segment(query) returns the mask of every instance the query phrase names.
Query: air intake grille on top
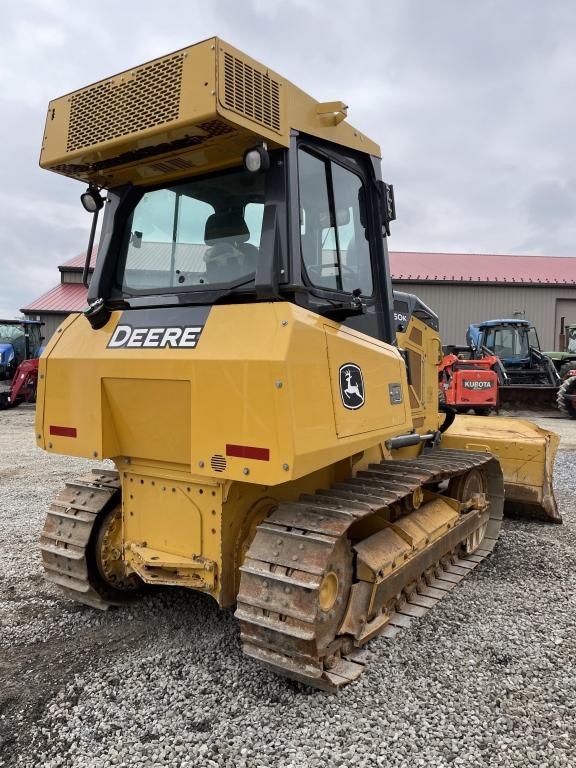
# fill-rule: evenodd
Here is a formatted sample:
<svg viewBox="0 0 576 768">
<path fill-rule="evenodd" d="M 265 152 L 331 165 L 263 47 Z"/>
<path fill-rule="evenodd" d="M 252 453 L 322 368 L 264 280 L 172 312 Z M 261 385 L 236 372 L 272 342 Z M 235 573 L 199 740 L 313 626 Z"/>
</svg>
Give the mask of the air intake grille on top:
<svg viewBox="0 0 576 768">
<path fill-rule="evenodd" d="M 258 71 L 240 59 L 234 57 L 228 53 L 224 52 L 224 87 L 223 102 L 224 106 L 276 131 L 280 131 L 280 83 L 272 79 L 264 72 Z"/>
<path fill-rule="evenodd" d="M 182 69 L 184 54 L 180 53 L 140 67 L 122 81 L 108 81 L 100 83 L 74 94 L 71 98 L 71 108 L 67 147 L 68 153 L 174 120 L 179 116 Z"/>
</svg>

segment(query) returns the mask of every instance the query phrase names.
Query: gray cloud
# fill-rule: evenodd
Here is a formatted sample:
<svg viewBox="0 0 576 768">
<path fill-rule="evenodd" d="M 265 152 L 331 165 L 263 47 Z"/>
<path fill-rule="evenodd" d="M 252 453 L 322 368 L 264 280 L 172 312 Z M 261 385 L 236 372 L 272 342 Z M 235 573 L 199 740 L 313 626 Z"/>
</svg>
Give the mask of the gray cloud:
<svg viewBox="0 0 576 768">
<path fill-rule="evenodd" d="M 203 1 L 102 0 L 89 6 L 68 0 L 24 0 L 1 8 L 3 44 L 0 50 L 0 166 L 3 182 L 0 193 L 0 316 L 13 313 L 58 281 L 57 265 L 85 248 L 90 220 L 77 203 L 82 185 L 39 170 L 37 161 L 48 99 L 216 33 L 285 76 L 320 100 L 342 99 L 350 105 L 350 121 L 381 144 L 384 176 L 395 184 L 399 216 L 390 246 L 397 250 L 433 250 L 574 255 L 576 207 L 574 142 L 576 115 L 573 99 L 576 76 L 576 49 L 571 38 L 576 21 L 576 6 L 569 0 L 545 4 L 532 0 L 490 0 L 384 1 L 223 0 L 209 4 Z"/>
</svg>

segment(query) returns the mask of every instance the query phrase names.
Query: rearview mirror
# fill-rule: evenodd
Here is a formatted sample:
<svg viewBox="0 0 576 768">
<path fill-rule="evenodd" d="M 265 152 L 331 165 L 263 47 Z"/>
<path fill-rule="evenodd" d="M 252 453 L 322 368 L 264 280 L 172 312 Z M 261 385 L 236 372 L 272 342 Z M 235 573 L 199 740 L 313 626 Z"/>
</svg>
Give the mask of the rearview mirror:
<svg viewBox="0 0 576 768">
<path fill-rule="evenodd" d="M 335 211 L 336 225 L 339 227 L 347 225 L 350 221 L 350 208 L 340 208 Z M 333 227 L 329 211 L 324 211 L 319 214 L 319 218 L 320 226 L 324 229 Z"/>
<path fill-rule="evenodd" d="M 383 225 L 387 236 L 390 236 L 390 222 L 396 220 L 396 212 L 393 186 L 380 180 L 377 183 L 380 195 L 380 211 Z"/>
</svg>

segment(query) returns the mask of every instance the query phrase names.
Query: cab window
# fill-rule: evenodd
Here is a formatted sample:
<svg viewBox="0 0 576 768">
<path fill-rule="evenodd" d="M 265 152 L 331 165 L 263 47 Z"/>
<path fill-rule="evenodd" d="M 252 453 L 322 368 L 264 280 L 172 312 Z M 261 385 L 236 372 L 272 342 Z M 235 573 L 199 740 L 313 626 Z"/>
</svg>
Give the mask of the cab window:
<svg viewBox="0 0 576 768">
<path fill-rule="evenodd" d="M 540 346 L 539 341 L 535 327 L 531 327 L 528 332 L 529 343 L 530 347 L 540 351 Z"/>
<path fill-rule="evenodd" d="M 240 285 L 253 279 L 259 252 L 264 209 L 266 203 L 264 175 L 248 174 L 243 168 L 213 174 L 145 192 L 135 206 L 127 222 L 117 278 L 123 292 L 140 291 L 162 291 L 175 288 L 185 290 L 208 288 L 214 285 Z"/>
<path fill-rule="evenodd" d="M 486 346 L 500 357 L 528 357 L 529 349 L 527 335 L 524 329 L 512 328 L 497 328 L 497 329 L 489 331 L 487 335 Z"/>
<path fill-rule="evenodd" d="M 373 286 L 369 245 L 364 224 L 365 218 L 362 210 L 364 195 L 363 185 L 359 176 L 345 168 L 327 159 L 321 158 L 304 149 L 299 149 L 300 226 L 302 258 L 307 277 L 312 285 L 322 288 L 350 293 L 358 288 L 362 295 L 369 296 L 373 294 Z"/>
</svg>

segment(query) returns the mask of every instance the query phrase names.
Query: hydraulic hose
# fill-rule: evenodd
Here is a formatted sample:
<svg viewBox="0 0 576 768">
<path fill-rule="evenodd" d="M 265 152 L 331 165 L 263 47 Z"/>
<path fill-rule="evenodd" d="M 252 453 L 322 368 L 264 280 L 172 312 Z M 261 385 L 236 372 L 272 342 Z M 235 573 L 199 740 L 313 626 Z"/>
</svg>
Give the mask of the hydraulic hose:
<svg viewBox="0 0 576 768">
<path fill-rule="evenodd" d="M 451 406 L 444 403 L 439 403 L 439 410 L 445 414 L 445 418 L 443 422 L 439 428 L 441 433 L 447 431 L 454 421 L 457 413 L 456 409 Z"/>
</svg>

